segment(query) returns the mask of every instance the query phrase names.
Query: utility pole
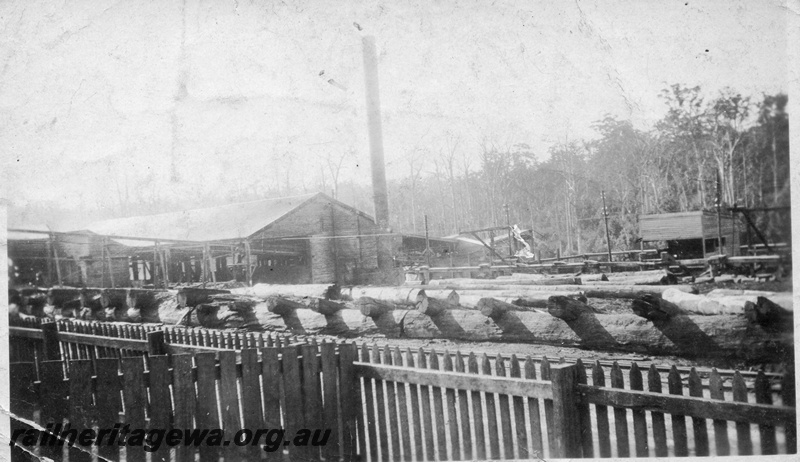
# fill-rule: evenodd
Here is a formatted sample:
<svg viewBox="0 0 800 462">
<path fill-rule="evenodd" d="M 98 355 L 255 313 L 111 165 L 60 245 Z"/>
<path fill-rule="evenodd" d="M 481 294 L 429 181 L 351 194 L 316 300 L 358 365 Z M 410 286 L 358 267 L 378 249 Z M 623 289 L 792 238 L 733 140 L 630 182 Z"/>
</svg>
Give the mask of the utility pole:
<svg viewBox="0 0 800 462">
<path fill-rule="evenodd" d="M 605 200 L 605 192 L 601 190 L 601 194 L 603 206 L 603 214 L 605 225 L 605 229 L 607 244 L 608 257 L 608 261 L 610 262 L 612 261 L 612 257 L 610 241 L 610 237 L 608 223 L 608 213 Z"/>
<path fill-rule="evenodd" d="M 721 191 L 721 178 L 718 170 L 716 180 L 716 191 L 715 204 L 717 215 L 718 239 L 718 247 L 719 255 L 724 255 L 725 253 L 722 242 L 721 219 L 721 208 L 722 204 Z"/>
<path fill-rule="evenodd" d="M 426 260 L 426 264 L 429 268 L 431 263 L 430 261 L 431 247 L 430 249 L 429 236 L 428 217 L 426 213 L 424 216 L 425 236 L 426 247 L 425 252 Z"/>
<path fill-rule="evenodd" d="M 506 214 L 507 222 L 508 241 L 509 251 L 509 257 L 512 257 L 514 253 L 514 250 L 512 238 L 512 234 L 510 222 L 509 208 L 508 204 L 504 204 L 503 206 Z"/>
</svg>

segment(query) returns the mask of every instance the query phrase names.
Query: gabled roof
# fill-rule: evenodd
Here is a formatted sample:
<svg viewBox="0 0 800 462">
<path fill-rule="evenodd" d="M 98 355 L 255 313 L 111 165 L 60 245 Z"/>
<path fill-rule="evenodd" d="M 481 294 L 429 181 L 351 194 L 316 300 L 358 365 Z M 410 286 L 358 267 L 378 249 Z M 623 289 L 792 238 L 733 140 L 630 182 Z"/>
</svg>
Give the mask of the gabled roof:
<svg viewBox="0 0 800 462">
<path fill-rule="evenodd" d="M 297 196 L 266 199 L 207 208 L 145 216 L 141 216 L 107 220 L 92 223 L 86 229 L 97 234 L 104 235 L 205 242 L 240 239 L 248 237 L 292 212 L 316 197 L 339 204 L 350 209 L 355 210 L 322 193 L 313 193 Z"/>
</svg>

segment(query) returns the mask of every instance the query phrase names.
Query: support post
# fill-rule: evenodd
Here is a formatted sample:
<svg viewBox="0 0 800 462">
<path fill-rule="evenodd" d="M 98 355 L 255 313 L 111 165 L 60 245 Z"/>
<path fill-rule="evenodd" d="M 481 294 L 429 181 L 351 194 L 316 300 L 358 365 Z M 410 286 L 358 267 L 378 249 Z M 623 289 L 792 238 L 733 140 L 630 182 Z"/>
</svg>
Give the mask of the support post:
<svg viewBox="0 0 800 462">
<path fill-rule="evenodd" d="M 101 267 L 101 287 L 105 287 L 105 278 L 106 256 L 106 247 L 105 243 L 106 239 L 104 236 L 103 241 L 103 243 L 101 247 L 101 261 L 100 259 Z"/>
<path fill-rule="evenodd" d="M 167 354 L 167 350 L 166 345 L 164 338 L 164 331 L 153 331 L 147 333 L 148 349 L 148 354 L 152 356 L 153 355 L 163 355 Z"/>
<path fill-rule="evenodd" d="M 335 217 L 335 213 L 333 203 L 327 204 L 330 208 L 331 230 L 331 248 L 333 256 L 334 283 L 340 284 L 339 263 L 336 230 Z"/>
<path fill-rule="evenodd" d="M 495 247 L 494 232 L 492 229 L 490 232 L 490 250 L 491 252 L 489 255 L 490 261 L 490 265 L 494 264 L 493 263 L 493 258 L 491 253 L 492 253 L 497 254 Z M 502 258 L 498 253 L 498 258 L 499 256 L 502 260 Z"/>
<path fill-rule="evenodd" d="M 575 365 L 564 365 L 560 364 L 551 366 L 551 377 L 553 396 L 553 417 L 555 446 L 553 450 L 552 458 L 578 458 L 582 457 L 581 434 L 581 424 L 578 407 L 579 396 L 577 392 L 577 369 Z"/>
<path fill-rule="evenodd" d="M 248 286 L 252 286 L 252 278 L 251 255 L 251 249 L 249 239 L 245 239 L 244 244 L 246 255 L 246 272 L 247 282 Z"/>
<path fill-rule="evenodd" d="M 57 325 L 55 322 L 41 323 L 41 328 L 43 335 L 43 348 L 45 359 L 49 361 L 57 360 L 61 360 L 60 348 L 58 336 Z"/>
<path fill-rule="evenodd" d="M 612 261 L 612 257 L 610 241 L 610 236 L 608 224 L 608 214 L 606 206 L 605 197 L 605 192 L 601 190 L 601 194 L 603 206 L 603 214 L 605 225 L 605 229 L 607 244 L 608 257 L 608 261 L 610 262 Z"/>
<path fill-rule="evenodd" d="M 52 243 L 49 238 L 46 243 L 47 255 L 47 285 L 53 285 L 53 275 L 54 271 L 53 266 L 53 262 Z"/>
<path fill-rule="evenodd" d="M 209 244 L 206 243 L 208 259 L 208 264 L 209 270 L 211 277 L 212 282 L 217 283 L 216 276 L 216 264 Z"/>
<path fill-rule="evenodd" d="M 161 259 L 163 272 L 164 286 L 165 289 L 169 289 L 170 276 L 169 273 L 169 248 L 167 247 L 162 250 L 161 255 Z"/>
<path fill-rule="evenodd" d="M 53 234 L 50 234 L 49 242 L 50 242 L 53 252 L 54 259 L 56 270 L 58 285 L 62 287 L 62 276 L 60 266 L 59 258 L 57 248 L 57 243 Z"/>
<path fill-rule="evenodd" d="M 158 279 L 158 260 L 159 244 L 157 240 L 154 245 L 153 254 L 152 274 L 153 278 L 153 286 L 156 290 L 159 284 Z"/>
<path fill-rule="evenodd" d="M 427 214 L 424 215 L 425 235 L 426 248 L 425 250 L 426 264 L 427 268 L 431 266 L 430 257 L 431 250 L 430 248 L 429 235 L 428 218 Z"/>
<path fill-rule="evenodd" d="M 113 264 L 112 259 L 110 253 L 108 249 L 108 239 L 106 236 L 104 239 L 104 245 L 105 253 L 107 260 L 111 285 L 112 288 L 115 288 L 115 283 L 113 271 Z"/>
<path fill-rule="evenodd" d="M 704 211 L 701 217 L 701 236 L 702 244 L 703 258 L 705 262 L 707 252 L 705 235 L 705 231 L 704 220 L 705 213 Z"/>
<path fill-rule="evenodd" d="M 201 277 L 204 288 L 208 278 L 208 259 L 207 248 L 206 244 L 203 244 L 202 254 L 201 269 Z"/>
<path fill-rule="evenodd" d="M 505 210 L 507 221 L 507 235 L 509 251 L 509 257 L 513 257 L 514 253 L 514 244 L 512 239 L 512 235 L 510 223 L 510 219 L 509 208 L 508 204 L 504 204 L 503 206 Z"/>
</svg>

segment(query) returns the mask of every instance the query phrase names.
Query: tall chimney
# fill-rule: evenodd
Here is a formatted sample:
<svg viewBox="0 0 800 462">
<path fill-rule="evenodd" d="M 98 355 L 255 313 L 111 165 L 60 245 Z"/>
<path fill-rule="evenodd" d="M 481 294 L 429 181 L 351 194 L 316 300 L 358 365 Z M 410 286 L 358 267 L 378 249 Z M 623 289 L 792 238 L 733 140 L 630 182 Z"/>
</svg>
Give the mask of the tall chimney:
<svg viewBox="0 0 800 462">
<path fill-rule="evenodd" d="M 375 40 L 373 36 L 362 37 L 365 78 L 367 114 L 371 159 L 373 194 L 376 221 L 379 227 L 384 230 L 388 228 L 389 217 L 387 187 L 386 182 L 381 119 L 377 59 Z"/>
</svg>

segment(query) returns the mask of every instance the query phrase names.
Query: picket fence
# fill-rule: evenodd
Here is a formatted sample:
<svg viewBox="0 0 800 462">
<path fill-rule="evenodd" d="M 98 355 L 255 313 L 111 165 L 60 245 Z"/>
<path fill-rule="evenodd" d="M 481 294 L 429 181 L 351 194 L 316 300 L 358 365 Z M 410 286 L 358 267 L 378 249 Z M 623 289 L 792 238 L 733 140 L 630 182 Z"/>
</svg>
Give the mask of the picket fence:
<svg viewBox="0 0 800 462">
<path fill-rule="evenodd" d="M 691 456 L 796 453 L 796 420 L 793 376 L 744 371 L 720 371 L 649 364 L 596 362 L 588 366 L 577 360 L 453 353 L 331 341 L 295 336 L 88 322 L 71 322 L 11 327 L 12 411 L 40 425 L 64 419 L 84 425 L 110 426 L 119 421 L 147 428 L 279 428 L 331 428 L 329 443 L 321 447 L 286 447 L 291 460 L 452 460 L 570 457 Z M 268 453 L 257 447 L 199 447 L 157 453 L 164 460 L 199 460 L 280 458 L 280 452 Z M 102 448 L 101 456 L 113 459 L 144 460 L 144 453 L 136 448 Z M 85 460 L 88 455 L 74 449 L 54 454 L 63 460 Z"/>
</svg>

